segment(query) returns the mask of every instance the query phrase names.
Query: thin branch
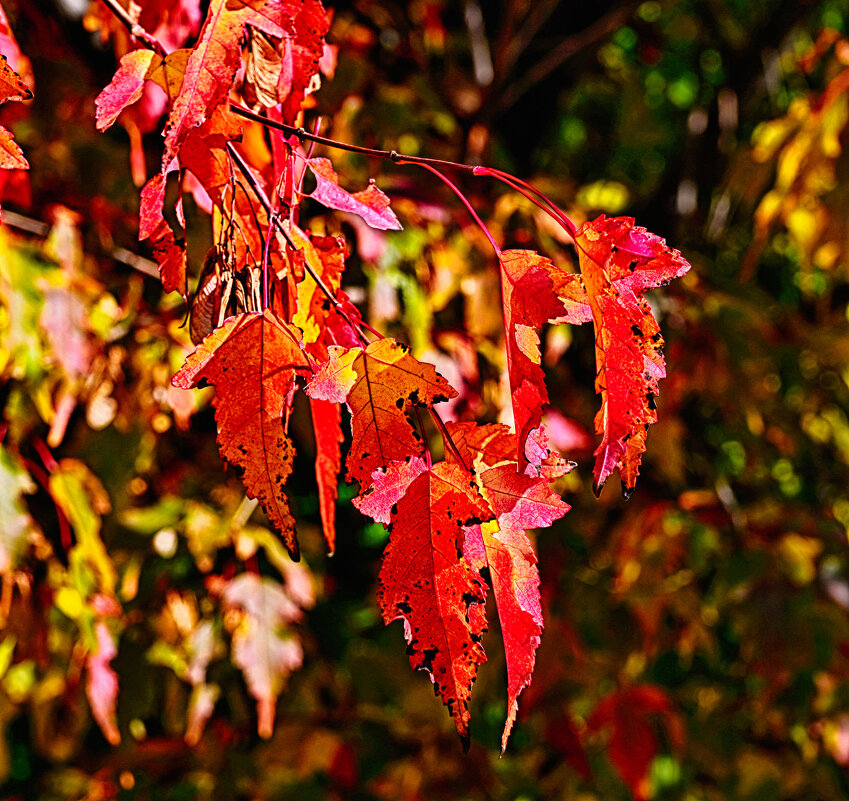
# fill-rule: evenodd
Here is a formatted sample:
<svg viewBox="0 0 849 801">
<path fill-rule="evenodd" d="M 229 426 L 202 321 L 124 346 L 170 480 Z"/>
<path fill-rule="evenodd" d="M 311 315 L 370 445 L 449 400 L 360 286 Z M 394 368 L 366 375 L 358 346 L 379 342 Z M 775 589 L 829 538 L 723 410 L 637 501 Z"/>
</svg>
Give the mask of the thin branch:
<svg viewBox="0 0 849 801">
<path fill-rule="evenodd" d="M 156 52 L 159 56 L 163 58 L 168 54 L 160 42 L 135 21 L 117 0 L 101 0 L 124 26 L 133 37 L 146 48 Z"/>
<path fill-rule="evenodd" d="M 444 444 L 448 444 L 452 452 L 462 468 L 468 472 L 472 472 L 456 445 L 445 423 L 435 408 L 429 406 L 429 411 L 433 420 L 437 425 L 443 438 Z"/>
<path fill-rule="evenodd" d="M 314 134 L 301 127 L 297 127 L 273 120 L 256 113 L 237 103 L 231 101 L 230 108 L 237 115 L 298 138 L 301 142 L 308 141 L 323 145 L 332 148 L 391 161 L 398 164 L 406 163 L 458 170 L 471 173 L 475 170 L 474 166 L 445 160 L 402 154 L 395 151 L 381 150 L 347 143 Z"/>
<path fill-rule="evenodd" d="M 583 31 L 565 39 L 552 49 L 537 63 L 522 73 L 521 78 L 506 88 L 495 103 L 491 107 L 487 117 L 491 119 L 510 108 L 518 99 L 567 60 L 589 45 L 603 38 L 624 24 L 633 12 L 636 2 L 629 2 L 599 19 Z"/>
<path fill-rule="evenodd" d="M 485 235 L 499 258 L 501 254 L 501 249 L 495 241 L 490 231 L 480 218 L 468 200 L 454 183 L 438 170 L 429 164 L 424 163 L 420 165 L 435 175 L 447 185 L 456 195 L 465 206 L 468 211 Z"/>
</svg>

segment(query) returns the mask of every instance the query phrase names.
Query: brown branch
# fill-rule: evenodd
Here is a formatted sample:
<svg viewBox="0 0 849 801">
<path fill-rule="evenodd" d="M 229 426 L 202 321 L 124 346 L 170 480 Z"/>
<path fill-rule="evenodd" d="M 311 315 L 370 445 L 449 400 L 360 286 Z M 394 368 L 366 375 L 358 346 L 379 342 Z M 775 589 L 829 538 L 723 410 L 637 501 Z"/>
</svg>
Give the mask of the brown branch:
<svg viewBox="0 0 849 801">
<path fill-rule="evenodd" d="M 628 2 L 598 20 L 585 30 L 565 39 L 532 67 L 523 73 L 521 78 L 506 88 L 486 116 L 491 120 L 508 109 L 524 94 L 570 58 L 589 45 L 603 38 L 624 24 L 633 12 L 636 2 Z"/>
<path fill-rule="evenodd" d="M 231 101 L 230 110 L 243 118 L 258 122 L 263 125 L 297 137 L 301 142 L 308 141 L 323 145 L 332 148 L 391 161 L 395 163 L 408 163 L 453 169 L 473 173 L 475 166 L 439 159 L 401 154 L 396 151 L 389 151 L 360 146 L 347 143 L 310 133 L 302 127 L 297 127 L 275 121 L 256 113 L 237 103 Z"/>
<path fill-rule="evenodd" d="M 135 21 L 117 0 L 101 0 L 107 7 L 117 18 L 134 38 L 146 48 L 155 52 L 160 56 L 164 58 L 167 54 L 160 42 Z"/>
</svg>

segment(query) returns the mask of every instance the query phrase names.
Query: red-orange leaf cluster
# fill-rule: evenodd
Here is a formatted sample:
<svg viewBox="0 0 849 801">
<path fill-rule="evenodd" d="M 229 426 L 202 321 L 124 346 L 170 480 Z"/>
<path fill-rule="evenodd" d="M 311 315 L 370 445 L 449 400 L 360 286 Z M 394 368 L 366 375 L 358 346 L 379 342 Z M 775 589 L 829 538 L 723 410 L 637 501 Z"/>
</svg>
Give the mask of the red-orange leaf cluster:
<svg viewBox="0 0 849 801">
<path fill-rule="evenodd" d="M 543 627 L 539 571 L 528 531 L 549 526 L 569 510 L 552 484 L 574 466 L 550 450 L 541 422 L 548 400 L 538 330 L 550 322 L 594 323 L 601 409 L 595 424 L 602 437 L 595 468 L 596 490 L 618 465 L 627 491 L 633 488 L 664 365 L 658 326 L 642 293 L 686 272 L 690 265 L 662 241 L 624 218 L 599 218 L 575 232 L 581 274 L 568 273 L 531 250 L 498 251 L 508 374 L 514 426 L 442 421 L 437 406 L 459 394 L 434 366 L 416 358 L 407 347 L 369 327 L 341 288 L 348 250 L 343 237 L 316 235 L 298 224 L 303 172 L 309 169 L 317 185 L 308 197 L 327 208 L 350 213 L 381 232 L 401 229 L 388 197 L 372 183 L 355 194 L 343 189 L 330 159 L 301 154 L 296 139 L 313 138 L 301 128 L 309 94 L 316 90 L 328 19 L 320 0 L 211 0 L 202 27 L 197 13 L 160 41 L 135 24 L 131 33 L 143 48 L 123 54 L 115 76 L 95 101 L 100 131 L 120 120 L 138 140 L 141 99 L 152 89 L 165 105 L 164 148 L 159 168 L 141 191 L 140 238 L 150 242 L 165 289 L 186 296 L 194 285 L 190 332 L 199 345 L 172 380 L 180 389 L 213 385 L 219 448 L 297 560 L 300 551 L 284 486 L 293 468 L 294 448 L 287 429 L 300 376 L 309 400 L 316 451 L 315 472 L 322 528 L 331 553 L 336 545 L 335 521 L 342 456 L 342 403 L 351 416 L 351 444 L 345 459 L 347 481 L 358 483 L 357 508 L 390 528 L 377 599 L 385 622 L 403 619 L 412 667 L 428 671 L 464 742 L 468 744 L 471 688 L 484 660 L 485 599 L 492 594 L 502 630 L 508 677 L 504 748 L 516 718 L 519 695 L 530 682 Z M 238 659 L 259 702 L 260 733 L 270 735 L 280 675 L 301 659 L 269 634 L 284 613 L 254 608 L 256 580 L 235 579 L 223 597 L 267 629 L 264 641 L 233 636 Z M 199 207 L 211 211 L 214 242 L 198 280 L 187 271 L 183 190 L 191 190 Z M 28 91 L 5 63 L 0 66 L 0 99 L 23 99 Z M 165 3 L 145 7 L 140 20 L 159 27 L 170 13 Z M 445 459 L 434 463 L 428 415 L 441 438 Z M 601 725 L 622 718 L 599 708 L 591 724 Z M 632 786 L 644 772 L 642 761 L 622 774 Z M 271 606 L 282 602 L 280 593 L 266 587 L 263 596 Z"/>
</svg>

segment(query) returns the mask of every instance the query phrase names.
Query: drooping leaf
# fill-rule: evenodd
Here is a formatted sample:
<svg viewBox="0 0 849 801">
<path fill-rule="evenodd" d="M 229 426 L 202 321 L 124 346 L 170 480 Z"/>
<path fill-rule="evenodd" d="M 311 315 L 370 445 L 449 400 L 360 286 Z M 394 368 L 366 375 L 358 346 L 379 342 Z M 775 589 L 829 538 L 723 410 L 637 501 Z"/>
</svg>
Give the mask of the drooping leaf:
<svg viewBox="0 0 849 801">
<path fill-rule="evenodd" d="M 564 306 L 555 293 L 556 288 L 554 278 L 560 271 L 547 259 L 532 251 L 522 250 L 510 250 L 500 253 L 501 277 L 504 323 L 509 375 L 517 441 L 517 460 L 524 461 L 524 444 L 531 430 L 539 426 L 544 406 L 548 405 L 548 394 L 545 386 L 539 347 L 539 338 L 535 330 L 547 322 L 562 315 Z"/>
<path fill-rule="evenodd" d="M 341 429 L 341 410 L 338 404 L 311 398 L 310 404 L 316 447 L 316 459 L 315 470 L 318 489 L 320 513 L 324 535 L 331 555 L 335 550 L 335 506 L 338 495 L 338 478 L 341 467 L 341 455 L 340 446 L 344 438 Z"/>
<path fill-rule="evenodd" d="M 162 59 L 152 51 L 147 49 L 141 49 L 126 53 L 122 58 L 118 69 L 111 81 L 101 92 L 95 100 L 96 110 L 96 126 L 99 131 L 104 131 L 112 125 L 124 109 L 135 103 L 141 98 L 149 72 L 161 64 Z"/>
<path fill-rule="evenodd" d="M 268 738 L 273 734 L 276 700 L 289 674 L 300 667 L 304 655 L 300 642 L 292 632 L 286 630 L 287 625 L 301 619 L 301 607 L 291 598 L 282 585 L 270 578 L 244 572 L 231 581 L 222 595 L 226 607 L 243 609 L 245 614 L 232 636 L 233 661 L 243 672 L 249 691 L 257 701 L 258 732 L 261 737 Z"/>
<path fill-rule="evenodd" d="M 307 388 L 307 393 L 312 397 L 335 402 L 346 400 L 352 415 L 352 446 L 346 462 L 348 480 L 358 482 L 363 491 L 369 486 L 374 471 L 391 463 L 424 454 L 424 446 L 409 416 L 416 405 L 430 406 L 455 396 L 457 392 L 431 366 L 415 359 L 406 348 L 389 337 L 371 343 L 366 349 L 329 347 L 330 360 L 317 371 Z"/>
<path fill-rule="evenodd" d="M 683 727 L 670 699 L 661 688 L 649 685 L 638 685 L 614 692 L 603 699 L 588 718 L 587 725 L 589 731 L 598 731 L 608 727 L 612 729 L 608 747 L 609 758 L 638 801 L 646 801 L 650 796 L 648 778 L 649 768 L 661 745 L 652 717 L 663 721 L 670 744 L 674 747 L 682 747 L 684 739 Z"/>
<path fill-rule="evenodd" d="M 483 582 L 462 555 L 463 527 L 488 519 L 492 515 L 475 488 L 471 474 L 458 465 L 441 462 L 414 479 L 392 515 L 392 527 L 381 570 L 378 602 L 385 624 L 397 619 L 403 619 L 411 667 L 429 672 L 436 692 L 448 707 L 464 745 L 468 747 L 469 701 L 478 666 L 486 659 L 480 640 L 485 627 Z"/>
<path fill-rule="evenodd" d="M 473 423 L 449 423 L 448 428 L 459 454 L 475 468 L 478 488 L 497 519 L 467 529 L 464 555 L 478 572 L 487 566 L 501 626 L 508 677 L 508 714 L 502 737 L 502 752 L 506 746 L 518 709 L 518 696 L 531 680 L 543 624 L 540 598 L 537 560 L 525 530 L 548 527 L 571 508 L 551 491 L 548 480 L 532 471 L 531 475 L 520 472 L 515 457 L 515 435 L 502 425 L 477 426 Z"/>
<path fill-rule="evenodd" d="M 298 546 L 284 486 L 292 468 L 294 449 L 285 431 L 282 417 L 297 375 L 307 373 L 308 365 L 294 332 L 271 311 L 246 313 L 228 319 L 199 345 L 172 380 L 173 384 L 184 389 L 212 384 L 216 390 L 215 401 L 219 448 L 222 455 L 239 472 L 250 498 L 257 498 L 294 558 L 298 558 Z"/>
<path fill-rule="evenodd" d="M 176 291 L 185 296 L 187 292 L 186 259 L 185 245 L 182 240 L 178 241 L 163 213 L 166 189 L 166 176 L 158 172 L 143 188 L 141 194 L 139 240 L 150 239 L 153 252 L 158 265 L 163 286 L 167 292 Z M 174 208 L 178 222 L 183 225 L 182 199 L 178 198 Z"/>
<path fill-rule="evenodd" d="M 107 624 L 103 621 L 98 621 L 95 628 L 97 645 L 97 650 L 89 654 L 86 661 L 87 674 L 86 683 L 86 692 L 93 715 L 107 740 L 113 745 L 120 744 L 121 738 L 117 725 L 116 712 L 119 686 L 118 675 L 109 663 L 118 655 L 116 646 Z"/>
<path fill-rule="evenodd" d="M 365 190 L 352 194 L 340 187 L 337 175 L 329 159 L 323 158 L 312 158 L 307 163 L 317 182 L 317 187 L 309 197 L 330 208 L 356 214 L 372 227 L 382 230 L 401 230 L 402 226 L 390 208 L 389 198 L 372 182 Z"/>
<path fill-rule="evenodd" d="M 583 224 L 576 234 L 582 281 L 573 280 L 558 291 L 575 309 L 585 304 L 591 311 L 595 332 L 597 374 L 596 389 L 601 396 L 601 408 L 596 417 L 595 426 L 602 439 L 595 453 L 594 490 L 597 495 L 615 467 L 619 467 L 625 494 L 634 490 L 649 425 L 657 420 L 654 400 L 658 393 L 658 380 L 665 376 L 665 364 L 662 353 L 663 339 L 656 320 L 642 294 L 647 289 L 657 287 L 685 274 L 691 267 L 679 252 L 668 247 L 663 239 L 635 226 L 632 218 L 607 218 L 603 216 Z"/>
</svg>

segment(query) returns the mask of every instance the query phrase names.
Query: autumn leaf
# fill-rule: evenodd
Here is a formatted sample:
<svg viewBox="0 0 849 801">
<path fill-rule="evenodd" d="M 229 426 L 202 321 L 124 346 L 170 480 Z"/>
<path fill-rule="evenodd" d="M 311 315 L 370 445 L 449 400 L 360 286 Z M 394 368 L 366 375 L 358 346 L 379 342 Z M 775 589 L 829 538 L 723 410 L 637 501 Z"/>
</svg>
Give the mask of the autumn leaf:
<svg viewBox="0 0 849 801">
<path fill-rule="evenodd" d="M 331 307 L 331 301 L 313 277 L 313 273 L 319 277 L 324 287 L 335 297 L 339 291 L 347 252 L 344 240 L 340 237 L 324 237 L 308 235 L 295 225 L 287 225 L 293 241 L 301 248 L 299 252 L 312 272 L 304 270 L 303 276 L 297 285 L 297 310 L 292 318 L 293 324 L 302 330 L 304 345 L 312 355 L 324 361 L 327 357 L 326 342 L 327 320 Z"/>
<path fill-rule="evenodd" d="M 304 655 L 300 642 L 285 626 L 302 618 L 301 607 L 291 598 L 282 585 L 270 578 L 244 572 L 231 581 L 223 592 L 224 608 L 240 609 L 245 612 L 232 635 L 233 662 L 242 670 L 249 690 L 257 701 L 258 732 L 261 737 L 268 738 L 273 734 L 276 700 L 288 675 L 300 667 Z"/>
<path fill-rule="evenodd" d="M 331 554 L 335 551 L 335 506 L 338 495 L 338 477 L 341 466 L 341 457 L 340 446 L 344 438 L 341 429 L 341 410 L 339 405 L 310 397 L 310 404 L 316 447 L 316 458 L 315 469 L 319 500 L 319 507 L 325 539 Z"/>
<path fill-rule="evenodd" d="M 110 82 L 101 92 L 95 100 L 96 110 L 96 126 L 99 131 L 104 131 L 112 125 L 124 109 L 135 103 L 141 98 L 146 80 L 150 72 L 161 64 L 162 59 L 152 51 L 147 49 L 140 49 L 125 54 L 122 58 L 118 69 Z"/>
<path fill-rule="evenodd" d="M 551 261 L 532 251 L 522 250 L 507 250 L 500 254 L 503 312 L 509 376 L 516 434 L 517 460 L 524 462 L 524 444 L 531 430 L 539 426 L 543 409 L 549 402 L 541 366 L 540 341 L 535 329 L 562 315 L 564 306 L 555 293 L 555 282 L 552 277 L 560 273 Z"/>
<path fill-rule="evenodd" d="M 117 727 L 116 712 L 119 685 L 118 676 L 109 663 L 117 654 L 117 649 L 107 624 L 103 621 L 98 621 L 95 627 L 97 650 L 89 654 L 86 660 L 87 675 L 86 682 L 86 691 L 93 715 L 109 743 L 113 745 L 120 744 L 121 738 Z"/>
<path fill-rule="evenodd" d="M 102 516 L 111 510 L 109 498 L 100 481 L 81 460 L 67 458 L 59 461 L 49 476 L 48 488 L 53 499 L 69 521 L 77 540 L 76 548 L 97 577 L 97 586 L 105 595 L 112 595 L 117 585 L 117 570 L 101 537 Z"/>
<path fill-rule="evenodd" d="M 163 287 L 167 292 L 176 291 L 185 297 L 187 293 L 186 259 L 185 244 L 182 240 L 178 241 L 163 213 L 165 198 L 167 177 L 161 173 L 157 173 L 143 188 L 141 194 L 139 240 L 149 239 L 159 269 Z M 182 208 L 182 199 L 178 198 L 175 205 L 176 218 L 181 225 L 185 224 Z"/>
<path fill-rule="evenodd" d="M 33 95 L 21 76 L 9 65 L 6 55 L 0 55 L 0 103 L 7 101 L 21 101 L 31 99 Z M 14 141 L 12 133 L 0 125 L 0 169 L 28 169 L 29 165 L 20 148 Z"/>
<path fill-rule="evenodd" d="M 380 573 L 378 604 L 386 624 L 396 619 L 404 620 L 411 667 L 429 672 L 436 692 L 448 707 L 465 747 L 469 741 L 469 701 L 478 666 L 486 659 L 480 640 L 485 627 L 483 582 L 462 555 L 463 527 L 488 519 L 492 515 L 475 488 L 471 474 L 458 465 L 442 462 L 416 477 L 397 504 L 397 510 L 392 516 L 391 534 Z"/>
<path fill-rule="evenodd" d="M 325 158 L 312 158 L 306 162 L 317 181 L 317 187 L 309 197 L 330 208 L 356 214 L 372 227 L 382 230 L 401 230 L 402 226 L 390 208 L 389 198 L 372 182 L 365 190 L 351 194 L 339 186 L 338 177 L 330 161 Z"/>
<path fill-rule="evenodd" d="M 550 490 L 549 481 L 530 468 L 530 474 L 521 473 L 515 459 L 516 437 L 506 426 L 491 424 L 481 426 L 465 422 L 448 424 L 448 430 L 457 450 L 474 469 L 478 488 L 497 519 L 467 528 L 464 555 L 477 572 L 487 568 L 501 626 L 508 677 L 508 714 L 502 737 L 503 753 L 517 713 L 519 693 L 530 684 L 543 626 L 537 560 L 525 530 L 548 527 L 571 508 Z"/>
<path fill-rule="evenodd" d="M 373 473 L 371 486 L 360 496 L 352 500 L 353 505 L 366 515 L 370 516 L 374 521 L 388 525 L 390 521 L 392 508 L 405 493 L 414 479 L 427 470 L 427 464 L 423 459 L 414 456 L 402 462 L 392 462 L 384 469 L 377 470 Z"/>
<path fill-rule="evenodd" d="M 21 149 L 13 139 L 13 134 L 0 125 L 0 168 L 5 169 L 28 169 L 29 165 Z"/>
<path fill-rule="evenodd" d="M 245 35 L 245 26 L 249 24 L 271 36 L 282 38 L 294 34 L 305 3 L 292 0 L 212 0 L 201 34 L 188 59 L 180 91 L 172 106 L 164 132 L 165 146 L 162 162 L 162 171 L 166 170 L 179 152 L 190 131 L 202 124 L 227 97 L 241 62 L 242 42 Z M 309 31 L 320 38 L 327 31 L 325 27 L 319 31 Z M 306 5 L 321 8 L 321 4 L 311 0 Z"/>
<path fill-rule="evenodd" d="M 221 106 L 216 108 L 203 124 L 189 132 L 180 152 L 180 163 L 196 177 L 215 205 L 220 206 L 224 201 L 224 191 L 232 183 L 233 169 L 227 147 L 228 142 L 240 140 L 242 133 L 241 125 L 237 117 L 230 112 L 228 108 Z"/>
<path fill-rule="evenodd" d="M 183 367 L 172 379 L 173 385 L 185 389 L 212 384 L 216 390 L 215 401 L 219 448 L 223 457 L 235 467 L 242 479 L 249 497 L 258 499 L 274 527 L 282 537 L 293 558 L 300 555 L 284 486 L 292 468 L 294 449 L 285 431 L 282 416 L 297 375 L 307 373 L 307 361 L 292 330 L 271 311 L 261 313 L 246 313 L 232 317 L 208 336 L 187 359 Z"/>
<path fill-rule="evenodd" d="M 596 732 L 609 727 L 612 731 L 608 745 L 609 758 L 638 801 L 646 801 L 650 796 L 649 769 L 660 748 L 660 742 L 652 718 L 663 721 L 671 745 L 676 748 L 682 747 L 684 740 L 683 725 L 669 698 L 662 689 L 649 685 L 638 685 L 614 692 L 603 699 L 592 712 L 587 721 L 588 732 Z"/>
<path fill-rule="evenodd" d="M 228 95 L 241 59 L 241 41 L 244 34 L 245 16 L 228 10 L 226 0 L 212 0 L 200 37 L 188 58 L 179 93 L 173 102 L 164 132 L 165 148 L 162 160 L 162 171 L 167 170 L 178 153 L 189 132 L 202 124 L 215 109 Z"/>
<path fill-rule="evenodd" d="M 24 502 L 23 495 L 35 493 L 37 487 L 14 453 L 0 443 L 0 520 L 4 521 L 0 534 L 0 575 L 4 575 L 17 566 L 26 546 L 28 534 L 34 531 L 35 524 Z"/>
<path fill-rule="evenodd" d="M 642 295 L 645 290 L 658 287 L 688 272 L 690 265 L 679 252 L 668 247 L 663 239 L 635 226 L 633 218 L 607 218 L 603 214 L 595 220 L 584 223 L 576 234 L 582 281 L 572 279 L 558 290 L 561 297 L 574 312 L 574 323 L 586 318 L 580 308 L 589 307 L 594 325 L 597 369 L 596 388 L 603 401 L 595 420 L 596 432 L 603 436 L 595 453 L 594 490 L 597 495 L 613 471 L 618 466 L 626 495 L 634 489 L 649 425 L 657 420 L 654 400 L 658 393 L 658 380 L 665 376 L 665 364 L 662 353 L 663 339 L 650 307 Z"/>
<path fill-rule="evenodd" d="M 351 412 L 353 441 L 346 463 L 348 481 L 357 481 L 363 491 L 369 486 L 374 471 L 410 456 L 421 456 L 424 452 L 424 446 L 409 416 L 416 405 L 429 406 L 456 396 L 456 392 L 432 366 L 418 361 L 409 353 L 409 349 L 389 337 L 371 343 L 367 348 L 346 349 L 336 346 L 329 347 L 329 360 L 316 373 L 306 388 L 311 397 L 339 403 L 345 400 Z"/>
</svg>

